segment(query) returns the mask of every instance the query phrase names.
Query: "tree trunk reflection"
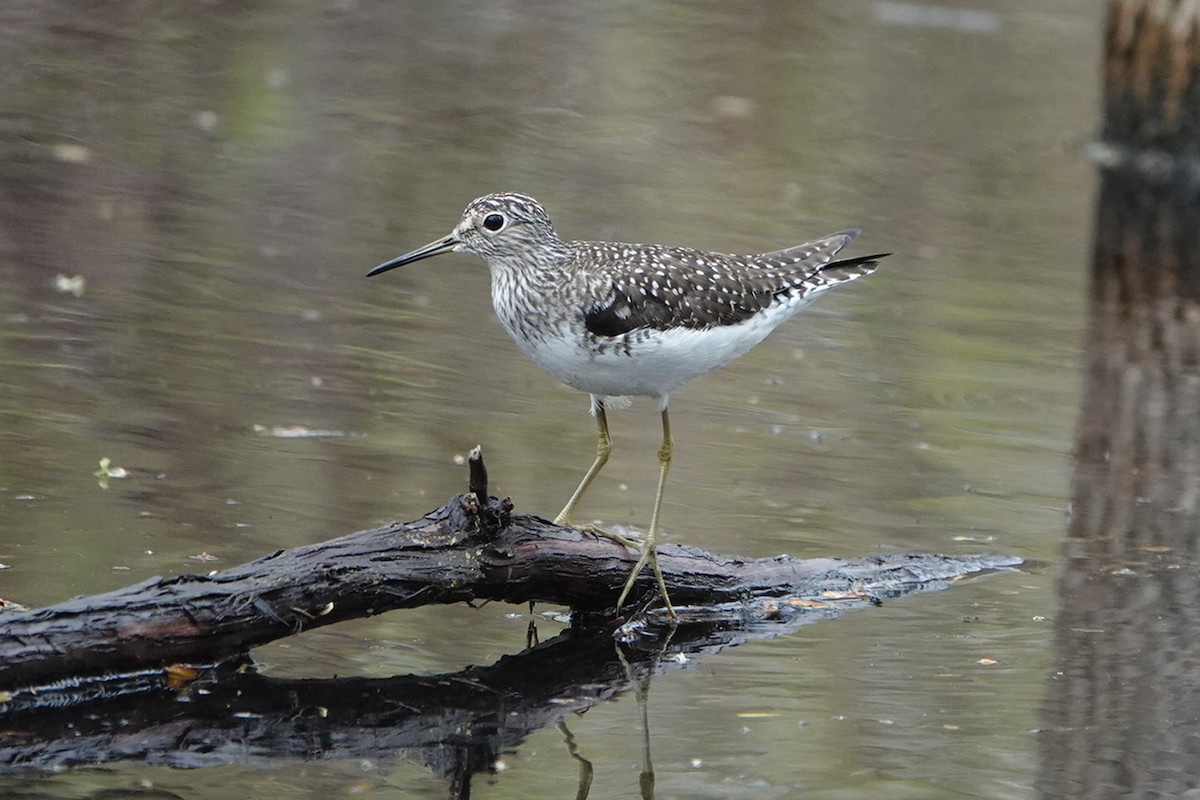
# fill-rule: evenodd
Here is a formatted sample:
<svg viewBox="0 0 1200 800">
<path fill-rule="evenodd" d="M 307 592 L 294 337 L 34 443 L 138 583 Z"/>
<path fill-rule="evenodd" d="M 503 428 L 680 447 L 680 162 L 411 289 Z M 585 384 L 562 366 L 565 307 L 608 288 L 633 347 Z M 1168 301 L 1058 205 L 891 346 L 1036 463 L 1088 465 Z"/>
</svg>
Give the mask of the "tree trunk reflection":
<svg viewBox="0 0 1200 800">
<path fill-rule="evenodd" d="M 1104 172 L 1098 201 L 1085 381 L 1077 437 L 1073 517 L 1059 581 L 1060 609 L 1056 625 L 1057 657 L 1046 703 L 1040 795 L 1053 798 L 1188 797 L 1200 787 L 1200 577 L 1197 567 L 1197 502 L 1200 490 L 1200 190 L 1195 159 L 1200 108 L 1196 96 L 1200 12 L 1188 3 L 1166 3 L 1153 15 L 1146 4 L 1112 1 L 1109 12 L 1104 143 L 1095 149 Z"/>
</svg>

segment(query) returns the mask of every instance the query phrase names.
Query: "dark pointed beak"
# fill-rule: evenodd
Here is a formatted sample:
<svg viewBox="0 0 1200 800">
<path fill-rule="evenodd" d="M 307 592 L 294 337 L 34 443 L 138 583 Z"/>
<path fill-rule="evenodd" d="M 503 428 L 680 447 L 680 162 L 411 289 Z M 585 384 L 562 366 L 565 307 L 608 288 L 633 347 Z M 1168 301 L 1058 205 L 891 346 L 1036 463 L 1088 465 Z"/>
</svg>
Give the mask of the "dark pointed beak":
<svg viewBox="0 0 1200 800">
<path fill-rule="evenodd" d="M 371 277 L 395 268 L 403 266 L 433 256 L 452 251 L 459 241 L 455 236 L 450 235 L 446 237 L 376 266 L 367 273 L 367 277 Z"/>
</svg>

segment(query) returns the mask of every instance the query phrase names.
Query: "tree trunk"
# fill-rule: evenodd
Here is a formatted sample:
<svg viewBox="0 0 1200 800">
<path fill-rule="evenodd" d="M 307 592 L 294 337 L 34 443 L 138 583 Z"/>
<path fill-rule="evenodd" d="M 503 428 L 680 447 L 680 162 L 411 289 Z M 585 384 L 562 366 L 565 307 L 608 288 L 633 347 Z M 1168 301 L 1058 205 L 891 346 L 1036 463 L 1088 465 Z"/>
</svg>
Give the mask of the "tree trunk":
<svg viewBox="0 0 1200 800">
<path fill-rule="evenodd" d="M 1085 383 L 1077 437 L 1073 516 L 1059 587 L 1061 609 L 1056 625 L 1057 667 L 1047 695 L 1041 794 L 1048 798 L 1187 797 L 1200 786 L 1196 762 L 1200 725 L 1196 710 L 1200 697 L 1200 577 L 1197 568 L 1200 515 L 1200 101 L 1200 5 L 1179 1 L 1111 0 L 1107 28 L 1104 140 L 1093 148 L 1103 172 L 1097 210 Z"/>
</svg>

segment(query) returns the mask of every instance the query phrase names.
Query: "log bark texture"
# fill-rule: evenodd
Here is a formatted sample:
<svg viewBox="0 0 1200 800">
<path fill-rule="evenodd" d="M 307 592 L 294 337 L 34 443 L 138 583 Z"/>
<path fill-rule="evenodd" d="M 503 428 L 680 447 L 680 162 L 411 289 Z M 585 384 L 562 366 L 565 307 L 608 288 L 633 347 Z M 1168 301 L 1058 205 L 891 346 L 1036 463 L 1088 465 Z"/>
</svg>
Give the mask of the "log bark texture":
<svg viewBox="0 0 1200 800">
<path fill-rule="evenodd" d="M 392 610 L 431 604 L 492 600 L 519 603 L 537 601 L 569 606 L 580 616 L 615 628 L 615 602 L 637 553 L 596 535 L 554 525 L 537 517 L 511 514 L 511 503 L 494 499 L 483 505 L 472 494 L 458 497 L 418 520 L 353 533 L 318 544 L 282 551 L 221 572 L 151 579 L 127 588 L 35 610 L 5 612 L 0 623 L 0 697 L 65 678 L 186 663 L 207 665 L 242 656 L 255 646 L 311 628 Z M 677 624 L 728 622 L 740 625 L 812 611 L 819 613 L 837 598 L 866 602 L 919 588 L 932 588 L 964 574 L 1019 564 L 1017 558 L 899 555 L 856 560 L 728 557 L 677 544 L 660 547 L 659 562 L 679 614 Z M 664 611 L 654 608 L 639 617 L 643 624 L 667 625 Z M 649 572 L 638 582 L 648 599 L 655 596 Z"/>
</svg>

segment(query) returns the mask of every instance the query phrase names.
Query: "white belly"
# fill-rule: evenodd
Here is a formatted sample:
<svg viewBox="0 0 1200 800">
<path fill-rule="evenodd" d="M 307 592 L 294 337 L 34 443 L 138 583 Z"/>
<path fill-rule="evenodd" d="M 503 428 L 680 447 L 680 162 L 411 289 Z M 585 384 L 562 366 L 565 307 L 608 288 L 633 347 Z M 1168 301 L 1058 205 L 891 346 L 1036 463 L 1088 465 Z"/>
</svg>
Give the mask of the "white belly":
<svg viewBox="0 0 1200 800">
<path fill-rule="evenodd" d="M 693 378 L 724 365 L 762 341 L 778 324 L 798 311 L 801 304 L 780 304 L 742 323 L 702 329 L 640 330 L 619 337 L 598 338 L 586 333 L 580 320 L 563 321 L 555 328 L 536 327 L 516 318 L 512 309 L 496 309 L 500 321 L 519 348 L 540 367 L 560 381 L 579 390 L 602 397 L 651 396 L 663 403 L 669 393 Z"/>
</svg>

